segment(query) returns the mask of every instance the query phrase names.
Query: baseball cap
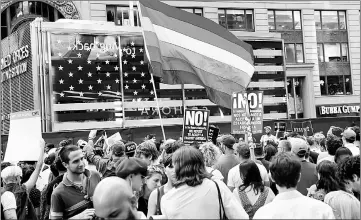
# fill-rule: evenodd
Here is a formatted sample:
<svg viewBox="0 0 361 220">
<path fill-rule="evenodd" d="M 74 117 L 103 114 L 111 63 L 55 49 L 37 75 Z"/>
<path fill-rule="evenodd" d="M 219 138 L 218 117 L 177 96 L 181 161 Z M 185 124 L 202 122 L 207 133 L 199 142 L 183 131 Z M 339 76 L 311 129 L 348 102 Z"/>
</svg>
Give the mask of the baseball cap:
<svg viewBox="0 0 361 220">
<path fill-rule="evenodd" d="M 147 163 L 141 159 L 132 157 L 130 158 L 125 158 L 116 168 L 116 172 L 115 172 L 117 176 L 124 179 L 125 178 L 131 174 L 140 174 L 143 176 L 147 176 Z"/>
<path fill-rule="evenodd" d="M 350 129 L 346 129 L 342 134 L 342 136 L 346 138 L 347 139 L 349 139 L 354 137 L 355 138 L 356 137 L 356 133 L 354 131 Z"/>
<path fill-rule="evenodd" d="M 231 135 L 224 135 L 222 138 L 222 143 L 227 147 L 231 149 L 233 149 L 233 146 L 236 142 L 235 138 Z"/>
<path fill-rule="evenodd" d="M 114 155 L 119 157 L 123 155 L 125 151 L 125 147 L 124 143 L 120 141 L 116 141 L 111 147 L 112 148 L 112 152 Z"/>
<path fill-rule="evenodd" d="M 135 142 L 129 142 L 125 144 L 125 151 L 126 155 L 131 156 L 133 156 L 135 152 L 137 146 Z"/>
<path fill-rule="evenodd" d="M 307 142 L 305 140 L 298 138 L 290 138 L 289 140 L 291 144 L 292 147 L 291 150 L 293 153 L 300 157 L 304 157 L 308 151 L 309 149 Z"/>
<path fill-rule="evenodd" d="M 271 130 L 271 127 L 270 126 L 266 126 L 265 128 L 264 126 L 264 129 L 268 129 Z"/>
</svg>

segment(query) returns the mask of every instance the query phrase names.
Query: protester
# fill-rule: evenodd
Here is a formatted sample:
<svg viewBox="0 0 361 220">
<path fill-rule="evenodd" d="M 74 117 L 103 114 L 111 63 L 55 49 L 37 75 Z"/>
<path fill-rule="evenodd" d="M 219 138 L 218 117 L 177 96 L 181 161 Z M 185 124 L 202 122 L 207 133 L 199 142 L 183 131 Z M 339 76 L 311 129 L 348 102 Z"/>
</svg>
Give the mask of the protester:
<svg viewBox="0 0 361 220">
<path fill-rule="evenodd" d="M 292 148 L 291 143 L 287 140 L 281 140 L 278 145 L 278 151 L 279 153 L 284 152 L 290 152 Z"/>
<path fill-rule="evenodd" d="M 313 136 L 315 143 L 316 149 L 320 149 L 320 152 L 316 152 L 319 154 L 322 152 L 326 151 L 326 149 L 324 145 L 325 141 L 325 137 L 323 133 L 324 132 L 316 132 Z"/>
<path fill-rule="evenodd" d="M 317 164 L 318 164 L 324 160 L 328 160 L 332 162 L 335 162 L 334 157 L 337 150 L 339 148 L 343 146 L 342 140 L 339 138 L 333 135 L 331 135 L 326 138 L 326 144 L 327 152 L 324 153 L 319 155 L 317 160 Z"/>
<path fill-rule="evenodd" d="M 148 203 L 150 195 L 153 191 L 161 186 L 161 184 L 162 178 L 164 174 L 164 170 L 162 166 L 156 165 L 150 165 L 152 166 L 148 166 L 148 172 L 146 177 L 145 178 L 145 184 L 144 182 L 141 192 L 140 190 L 140 195 L 138 201 L 138 210 L 144 213 L 146 217 L 148 213 Z"/>
<path fill-rule="evenodd" d="M 265 128 L 264 126 L 265 135 L 262 135 L 261 139 L 260 140 L 260 144 L 261 142 L 262 146 L 266 146 L 268 141 L 270 140 L 277 144 L 278 144 L 278 141 L 276 136 L 272 135 L 271 130 L 272 130 L 270 126 L 266 126 Z"/>
<path fill-rule="evenodd" d="M 325 197 L 325 203 L 329 205 L 332 209 L 335 217 L 337 219 L 355 219 L 359 220 L 361 216 L 360 215 L 360 201 L 354 196 L 344 191 L 336 191 L 328 193 Z"/>
<path fill-rule="evenodd" d="M 354 126 L 350 128 L 356 133 L 356 138 L 354 142 L 354 145 L 359 148 L 360 148 L 360 127 L 358 126 Z"/>
<path fill-rule="evenodd" d="M 150 140 L 149 140 L 140 144 L 137 148 L 135 153 L 135 157 L 139 158 L 143 160 L 149 165 L 156 165 L 159 163 L 158 159 L 159 153 L 154 142 Z"/>
<path fill-rule="evenodd" d="M 307 189 L 317 182 L 318 178 L 317 176 L 316 165 L 306 160 L 306 154 L 309 153 L 309 147 L 306 141 L 302 139 L 298 138 L 291 138 L 288 140 L 290 140 L 292 147 L 292 152 L 300 162 L 301 164 L 301 175 L 299 183 L 297 185 L 297 189 L 301 194 L 306 195 L 307 195 Z"/>
<path fill-rule="evenodd" d="M 241 163 L 239 167 L 239 171 L 243 182 L 243 184 L 237 188 L 235 188 L 233 192 L 235 196 L 242 205 L 245 210 L 249 216 L 250 219 L 252 219 L 255 213 L 259 208 L 273 200 L 275 196 L 271 189 L 269 187 L 265 186 L 263 182 L 261 177 L 260 172 L 255 162 L 251 161 L 246 161 L 248 162 Z"/>
<path fill-rule="evenodd" d="M 135 154 L 135 153 L 137 146 L 135 142 L 129 142 L 125 143 L 125 154 L 129 159 L 129 157 L 133 157 Z"/>
<path fill-rule="evenodd" d="M 5 219 L 6 220 L 18 219 L 17 217 L 16 210 L 17 208 L 15 196 L 12 192 L 8 191 L 4 190 L 6 189 L 1 188 L 1 217 Z"/>
<path fill-rule="evenodd" d="M 175 168 L 176 179 L 175 188 L 171 189 L 168 193 L 164 195 L 161 201 L 162 214 L 168 219 L 216 219 L 214 218 L 223 219 L 226 217 L 230 219 L 248 219 L 248 215 L 233 195 L 222 181 L 213 181 L 209 179 L 211 175 L 205 170 L 204 159 L 202 153 L 193 147 L 182 147 L 175 152 L 172 157 L 172 161 Z M 219 215 L 223 212 L 222 216 Z"/>
<path fill-rule="evenodd" d="M 94 215 L 93 205 L 91 200 L 96 186 L 100 181 L 100 174 L 95 171 L 90 171 L 85 168 L 84 156 L 82 151 L 78 146 L 72 145 L 67 145 L 59 153 L 60 158 L 62 163 L 67 170 L 62 181 L 54 190 L 51 197 L 51 205 L 50 218 L 53 219 L 72 218 L 77 219 L 85 219 L 92 218 Z"/>
<path fill-rule="evenodd" d="M 127 158 L 120 162 L 120 163 L 116 168 L 116 175 L 121 178 L 126 180 L 132 188 L 133 191 L 138 192 L 140 191 L 143 185 L 144 180 L 147 175 L 147 163 L 143 160 L 139 158 Z"/>
<path fill-rule="evenodd" d="M 335 136 L 339 138 L 342 138 L 342 134 L 344 130 L 345 129 L 339 128 L 341 127 L 331 126 L 327 133 L 327 137 L 331 136 Z"/>
<path fill-rule="evenodd" d="M 311 186 L 308 190 L 307 196 L 318 200 L 323 201 L 326 194 L 330 192 L 340 190 L 341 188 L 338 180 L 336 176 L 337 169 L 337 165 L 335 163 L 325 160 L 318 164 L 316 168 L 318 175 L 318 179 L 317 183 Z"/>
<path fill-rule="evenodd" d="M 224 178 L 219 170 L 215 169 L 214 166 L 220 157 L 221 156 L 221 152 L 218 147 L 216 147 L 212 142 L 208 142 L 206 143 L 205 143 L 200 146 L 200 150 L 202 153 L 205 160 L 205 164 L 207 172 L 209 172 L 212 176 L 212 180 L 216 180 L 217 179 L 221 181 L 223 181 Z"/>
<path fill-rule="evenodd" d="M 360 157 L 356 156 L 346 158 L 339 163 L 338 165 L 338 169 L 337 174 L 340 181 L 342 181 L 345 191 L 355 194 L 356 198 L 360 199 Z"/>
<path fill-rule="evenodd" d="M 230 190 L 232 191 L 236 188 L 237 188 L 243 184 L 242 178 L 240 177 L 239 166 L 239 165 L 237 165 L 230 170 L 228 176 L 228 184 L 227 184 Z M 241 164 L 251 160 L 250 157 L 250 152 L 249 145 L 245 143 L 236 143 L 235 145 L 234 143 L 234 148 L 237 158 L 238 156 L 239 162 Z M 265 185 L 268 186 L 270 185 L 269 178 L 266 168 L 263 165 L 256 163 L 259 169 L 261 177 Z"/>
<path fill-rule="evenodd" d="M 301 177 L 301 164 L 298 158 L 296 158 L 289 153 L 280 153 L 271 161 L 270 169 L 271 177 L 276 183 L 279 194 L 269 203 L 258 209 L 254 216 L 254 219 L 333 219 L 334 217 L 331 207 L 324 203 L 303 195 L 297 191 L 297 184 Z"/>
<path fill-rule="evenodd" d="M 219 170 L 224 178 L 223 180 L 227 185 L 228 179 L 228 174 L 230 169 L 239 164 L 238 158 L 234 155 L 234 151 L 233 146 L 236 142 L 235 138 L 231 135 L 225 135 L 220 139 L 218 140 L 220 144 L 222 149 L 224 150 L 224 154 L 220 156 L 217 162 L 214 166 L 214 169 Z"/>
<path fill-rule="evenodd" d="M 123 179 L 116 177 L 109 177 L 104 179 L 99 183 L 95 189 L 94 194 L 94 202 L 95 214 L 98 218 L 107 219 L 146 219 L 143 213 L 137 211 L 137 200 L 135 196 L 132 191 L 132 189 L 128 183 Z"/>
<path fill-rule="evenodd" d="M 274 145 L 270 143 L 270 140 L 267 145 L 264 148 L 265 156 L 265 160 L 267 161 L 271 161 L 274 155 L 275 156 L 277 152 L 277 151 L 276 147 L 272 146 Z"/>
<path fill-rule="evenodd" d="M 344 146 L 350 150 L 352 152 L 353 156 L 357 156 L 360 155 L 360 149 L 357 147 L 356 147 L 354 143 L 356 139 L 356 133 L 350 128 L 349 128 L 345 130 L 344 131 L 342 135 L 342 139 Z"/>
<path fill-rule="evenodd" d="M 257 144 L 254 150 L 255 154 L 255 158 L 262 163 L 262 164 L 266 169 L 268 173 L 269 171 L 270 161 L 268 161 L 265 159 L 264 148 L 259 144 L 258 146 Z"/>
<path fill-rule="evenodd" d="M 313 152 L 317 153 L 317 154 L 321 153 L 321 149 L 319 145 L 319 143 L 318 145 L 315 139 L 317 139 L 313 136 L 309 136 L 311 137 L 307 137 L 307 141 L 310 147 L 310 151 Z"/>
<path fill-rule="evenodd" d="M 337 164 L 341 162 L 344 159 L 348 157 L 352 157 L 353 156 L 351 151 L 347 148 L 345 147 L 342 147 L 338 148 L 335 154 L 335 155 L 334 159 Z"/>
</svg>

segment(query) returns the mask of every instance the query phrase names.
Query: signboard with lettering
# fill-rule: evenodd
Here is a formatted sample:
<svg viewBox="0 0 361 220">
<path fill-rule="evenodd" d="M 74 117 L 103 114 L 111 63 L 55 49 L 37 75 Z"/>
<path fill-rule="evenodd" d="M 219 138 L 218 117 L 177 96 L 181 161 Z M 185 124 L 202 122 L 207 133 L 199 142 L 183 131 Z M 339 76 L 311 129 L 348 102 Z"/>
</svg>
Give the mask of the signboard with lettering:
<svg viewBox="0 0 361 220">
<path fill-rule="evenodd" d="M 216 144 L 217 138 L 219 134 L 220 129 L 214 126 L 215 125 L 211 125 L 209 126 L 208 135 L 208 141 L 214 143 L 212 144 Z"/>
<path fill-rule="evenodd" d="M 313 129 L 312 122 L 310 121 L 306 121 L 302 122 L 291 122 L 291 128 L 293 132 L 296 132 L 300 134 L 300 135 L 311 136 L 314 134 Z"/>
<path fill-rule="evenodd" d="M 285 132 L 287 127 L 287 123 L 285 122 L 274 122 L 274 131 L 283 132 Z"/>
<path fill-rule="evenodd" d="M 251 125 L 251 130 L 253 134 L 262 133 L 263 127 L 263 91 L 249 91 L 242 93 L 234 93 L 232 97 L 232 121 L 231 128 L 232 134 L 245 134 L 247 131 L 247 124 L 250 123 Z"/>
<path fill-rule="evenodd" d="M 340 114 L 344 114 L 359 113 L 360 111 L 360 105 L 343 105 L 341 106 L 321 106 L 319 107 L 319 111 L 320 115 L 329 115 Z"/>
<path fill-rule="evenodd" d="M 208 141 L 209 116 L 209 112 L 208 110 L 198 109 L 186 109 L 184 114 L 183 131 L 183 142 L 186 144 L 200 143 L 204 143 Z"/>
</svg>

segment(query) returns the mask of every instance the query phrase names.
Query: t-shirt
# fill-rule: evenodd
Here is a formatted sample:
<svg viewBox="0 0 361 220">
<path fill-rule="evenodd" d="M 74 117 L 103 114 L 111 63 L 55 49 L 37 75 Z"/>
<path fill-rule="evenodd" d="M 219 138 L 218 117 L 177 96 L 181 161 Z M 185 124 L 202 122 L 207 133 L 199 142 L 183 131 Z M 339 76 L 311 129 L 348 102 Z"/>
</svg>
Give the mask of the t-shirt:
<svg viewBox="0 0 361 220">
<path fill-rule="evenodd" d="M 318 181 L 318 177 L 316 169 L 316 165 L 312 163 L 306 161 L 302 161 L 301 164 L 301 178 L 298 184 L 297 185 L 297 190 L 305 196 L 306 196 L 308 192 L 307 188 L 309 188 Z"/>
<path fill-rule="evenodd" d="M 263 135 L 260 140 L 260 143 L 263 143 L 263 146 L 266 146 L 268 140 L 272 140 L 274 143 L 278 143 L 278 140 L 276 136 L 272 135 L 266 135 L 268 134 L 264 135 Z"/>
<path fill-rule="evenodd" d="M 352 143 L 346 143 L 345 146 L 347 148 L 352 152 L 353 156 L 357 156 L 360 155 L 360 149 L 357 147 Z"/>
<path fill-rule="evenodd" d="M 237 158 L 234 154 L 230 155 L 221 155 L 217 163 L 214 167 L 215 169 L 219 170 L 223 177 L 224 177 L 223 182 L 227 184 L 228 180 L 228 174 L 230 170 L 230 169 L 239 164 L 239 160 Z"/>
<path fill-rule="evenodd" d="M 5 191 L 1 196 L 1 204 L 3 207 L 3 211 L 5 211 L 9 210 L 14 209 L 16 210 L 17 206 L 16 205 L 16 201 L 15 197 L 13 193 L 8 191 Z"/>
<path fill-rule="evenodd" d="M 227 185 L 230 187 L 232 187 L 237 188 L 243 184 L 243 181 L 241 177 L 240 178 L 239 165 L 237 165 L 230 170 L 228 176 L 228 181 Z M 264 166 L 257 163 L 256 164 L 259 169 L 261 177 L 264 183 L 269 181 L 269 176 L 265 167 Z"/>
<path fill-rule="evenodd" d="M 206 167 L 206 171 L 212 175 L 212 178 L 210 179 L 214 180 L 218 180 L 223 181 L 224 178 L 219 170 L 209 167 Z"/>
</svg>

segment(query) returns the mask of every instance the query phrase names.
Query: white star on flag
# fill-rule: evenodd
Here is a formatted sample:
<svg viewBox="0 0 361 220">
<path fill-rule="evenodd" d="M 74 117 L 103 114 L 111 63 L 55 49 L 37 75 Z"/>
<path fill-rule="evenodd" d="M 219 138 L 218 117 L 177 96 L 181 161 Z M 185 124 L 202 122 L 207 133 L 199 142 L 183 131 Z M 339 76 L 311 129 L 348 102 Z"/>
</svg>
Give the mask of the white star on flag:
<svg viewBox="0 0 361 220">
<path fill-rule="evenodd" d="M 63 78 L 62 80 L 61 78 L 59 81 L 60 84 L 63 84 L 64 82 Z"/>
<path fill-rule="evenodd" d="M 73 77 L 73 73 L 71 72 L 69 72 L 69 77 Z"/>
<path fill-rule="evenodd" d="M 68 88 L 71 90 L 74 90 L 74 87 L 72 85 Z"/>
<path fill-rule="evenodd" d="M 147 88 L 146 87 L 143 83 L 142 88 L 143 89 Z"/>
<path fill-rule="evenodd" d="M 116 53 L 112 56 L 117 57 L 118 57 L 118 55 Z"/>
<path fill-rule="evenodd" d="M 114 68 L 116 71 L 120 69 L 118 68 L 120 67 L 116 66 Z"/>
<path fill-rule="evenodd" d="M 73 60 L 69 59 L 68 62 L 70 64 L 72 64 Z"/>
<path fill-rule="evenodd" d="M 78 68 L 79 72 L 80 71 L 84 68 L 83 67 L 79 65 Z"/>
<path fill-rule="evenodd" d="M 83 92 L 80 92 L 79 95 L 82 96 L 83 96 Z"/>
<path fill-rule="evenodd" d="M 116 93 L 117 96 L 120 96 L 121 94 L 118 90 Z"/>
<path fill-rule="evenodd" d="M 106 60 L 105 63 L 108 64 L 111 62 L 108 60 Z"/>
<path fill-rule="evenodd" d="M 131 57 L 134 58 L 137 56 L 134 54 L 132 54 Z"/>
<path fill-rule="evenodd" d="M 110 77 L 110 73 L 108 71 L 106 74 L 106 77 Z"/>
<path fill-rule="evenodd" d="M 98 96 L 101 96 L 103 94 L 100 92 L 98 92 Z"/>
<path fill-rule="evenodd" d="M 133 94 L 136 95 L 139 93 L 136 91 L 134 91 Z"/>
<path fill-rule="evenodd" d="M 109 85 L 107 85 L 107 89 L 110 90 L 111 88 L 111 86 Z"/>
<path fill-rule="evenodd" d="M 99 65 L 96 67 L 97 71 L 100 71 L 101 67 Z"/>
<path fill-rule="evenodd" d="M 144 65 L 144 61 L 142 59 L 140 62 L 141 65 Z"/>
<path fill-rule="evenodd" d="M 116 79 L 115 82 L 118 83 L 121 81 L 118 79 Z"/>
<path fill-rule="evenodd" d="M 70 45 L 67 47 L 68 51 L 73 49 L 72 48 Z"/>
<path fill-rule="evenodd" d="M 91 85 L 88 87 L 90 91 L 91 89 L 92 91 L 93 87 Z"/>
<path fill-rule="evenodd" d="M 134 46 L 135 45 L 134 42 L 131 42 L 131 46 Z"/>
<path fill-rule="evenodd" d="M 145 73 L 143 71 L 141 74 L 141 77 L 144 77 L 145 75 Z"/>
<path fill-rule="evenodd" d="M 91 60 L 87 60 L 87 63 L 90 64 L 91 64 Z"/>
<path fill-rule="evenodd" d="M 97 80 L 98 84 L 101 84 L 102 80 L 100 79 Z"/>
<path fill-rule="evenodd" d="M 152 89 L 150 92 L 151 95 L 154 95 L 154 93 Z"/>
<path fill-rule="evenodd" d="M 138 82 L 137 81 L 134 77 L 133 82 L 134 83 Z"/>
<path fill-rule="evenodd" d="M 60 95 L 62 97 L 64 97 L 64 93 L 61 92 Z"/>
<path fill-rule="evenodd" d="M 83 80 L 81 79 L 77 80 L 79 81 L 79 84 L 83 84 Z"/>
<path fill-rule="evenodd" d="M 142 53 L 143 52 L 143 48 L 141 48 L 138 50 Z"/>
<path fill-rule="evenodd" d="M 136 71 L 136 67 L 134 65 L 132 68 L 133 71 Z"/>
<path fill-rule="evenodd" d="M 88 74 L 88 77 L 92 77 L 92 73 L 90 71 Z"/>
<path fill-rule="evenodd" d="M 126 65 L 128 61 L 126 60 L 123 61 L 124 65 Z"/>
<path fill-rule="evenodd" d="M 61 65 L 57 68 L 61 71 L 63 70 L 63 67 Z"/>
<path fill-rule="evenodd" d="M 97 52 L 96 57 L 99 58 L 100 56 L 99 52 L 98 54 Z"/>
<path fill-rule="evenodd" d="M 78 58 L 81 58 L 82 54 L 80 53 L 77 54 Z"/>
<path fill-rule="evenodd" d="M 57 41 L 58 45 L 59 44 L 62 42 L 59 38 Z"/>
<path fill-rule="evenodd" d="M 59 52 L 58 55 L 60 58 L 62 55 L 62 53 Z"/>
<path fill-rule="evenodd" d="M 82 41 L 78 40 L 77 39 L 76 44 L 81 44 L 81 42 Z"/>
<path fill-rule="evenodd" d="M 124 74 L 125 77 L 128 77 L 128 73 L 126 71 Z"/>
<path fill-rule="evenodd" d="M 86 51 L 90 51 L 92 49 L 89 47 L 87 47 Z"/>
<path fill-rule="evenodd" d="M 153 83 L 153 80 L 151 79 L 148 81 L 151 83 Z"/>
<path fill-rule="evenodd" d="M 129 89 L 129 86 L 127 85 L 125 85 L 125 89 Z"/>
<path fill-rule="evenodd" d="M 122 49 L 124 53 L 125 51 L 126 53 L 127 49 L 125 47 Z"/>
</svg>

